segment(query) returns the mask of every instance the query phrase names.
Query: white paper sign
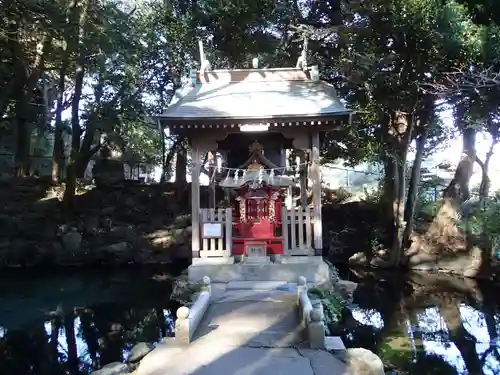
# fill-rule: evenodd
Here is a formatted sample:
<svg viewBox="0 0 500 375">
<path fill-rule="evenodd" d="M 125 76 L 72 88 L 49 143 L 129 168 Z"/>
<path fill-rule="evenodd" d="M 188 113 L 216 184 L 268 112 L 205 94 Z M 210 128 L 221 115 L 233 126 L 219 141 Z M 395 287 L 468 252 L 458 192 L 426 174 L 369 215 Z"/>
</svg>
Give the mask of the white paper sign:
<svg viewBox="0 0 500 375">
<path fill-rule="evenodd" d="M 203 222 L 202 232 L 203 238 L 222 238 L 223 236 L 222 223 L 205 222 L 204 224 Z"/>
</svg>

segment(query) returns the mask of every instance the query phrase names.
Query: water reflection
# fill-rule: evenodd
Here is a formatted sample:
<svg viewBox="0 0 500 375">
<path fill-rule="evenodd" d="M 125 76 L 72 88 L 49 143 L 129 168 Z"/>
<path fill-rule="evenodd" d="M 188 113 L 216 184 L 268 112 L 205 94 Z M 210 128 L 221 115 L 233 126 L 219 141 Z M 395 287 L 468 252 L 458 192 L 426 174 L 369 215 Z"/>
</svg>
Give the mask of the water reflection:
<svg viewBox="0 0 500 375">
<path fill-rule="evenodd" d="M 171 289 L 171 278 L 168 272 L 143 271 L 139 273 L 134 270 L 103 275 L 98 273 L 70 276 L 57 276 L 30 282 L 20 277 L 0 279 L 0 365 L 2 375 L 30 375 L 87 374 L 111 362 L 127 361 L 132 347 L 139 342 L 153 343 L 173 334 L 173 321 L 171 312 L 178 308 L 177 304 L 169 300 Z"/>
<path fill-rule="evenodd" d="M 420 374 L 424 371 L 430 374 L 449 375 L 500 375 L 500 321 L 499 304 L 496 298 L 500 289 L 484 282 L 478 283 L 472 280 L 465 280 L 445 275 L 413 274 L 407 277 L 381 274 L 362 274 L 354 298 L 353 305 L 344 311 L 342 322 L 346 346 L 355 347 L 365 347 L 379 354 L 388 367 L 398 369 L 401 374 Z"/>
<path fill-rule="evenodd" d="M 139 342 L 157 342 L 162 338 L 173 334 L 172 313 L 178 306 L 170 300 L 171 282 L 170 271 L 145 271 L 129 270 L 121 272 L 50 276 L 23 275 L 18 272 L 13 276 L 0 278 L 0 374 L 5 375 L 33 375 L 86 374 L 108 363 L 127 360 L 134 345 Z M 341 324 L 346 345 L 353 347 L 365 347 L 379 354 L 389 368 L 396 368 L 401 374 L 472 375 L 500 375 L 500 303 L 497 299 L 500 289 L 487 283 L 479 283 L 443 275 L 417 274 L 406 276 L 379 274 L 362 274 L 357 280 L 359 284 L 354 296 L 354 304 L 344 311 Z"/>
</svg>

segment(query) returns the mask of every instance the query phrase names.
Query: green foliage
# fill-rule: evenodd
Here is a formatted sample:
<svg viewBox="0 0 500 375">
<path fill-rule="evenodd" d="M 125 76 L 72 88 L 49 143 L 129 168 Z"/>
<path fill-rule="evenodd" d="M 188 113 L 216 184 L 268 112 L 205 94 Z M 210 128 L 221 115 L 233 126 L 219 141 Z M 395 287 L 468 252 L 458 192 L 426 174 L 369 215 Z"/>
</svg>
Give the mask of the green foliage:
<svg viewBox="0 0 500 375">
<path fill-rule="evenodd" d="M 433 375 L 452 375 L 456 374 L 456 370 L 454 366 L 446 362 L 441 356 L 424 352 L 426 351 L 421 347 L 416 347 L 416 352 L 412 351 L 410 346 L 399 347 L 395 347 L 391 341 L 408 340 L 406 337 L 395 337 L 386 339 L 384 343 L 380 347 L 377 353 L 386 367 L 397 369 L 397 373 L 401 375 L 407 375 L 424 372 Z"/>
<path fill-rule="evenodd" d="M 459 223 L 460 227 L 465 230 L 476 236 L 483 234 L 487 235 L 496 250 L 500 245 L 500 203 L 496 197 L 492 198 L 488 198 L 481 202 L 477 200 L 475 202 L 474 200 L 466 202 L 461 206 L 461 210 L 462 214 Z"/>
<path fill-rule="evenodd" d="M 336 189 L 332 189 L 324 188 L 324 197 L 323 199 L 328 202 L 342 203 L 344 202 L 353 196 L 353 195 L 347 188 L 343 187 L 340 187 Z"/>
<path fill-rule="evenodd" d="M 365 195 L 363 199 L 366 203 L 376 204 L 380 202 L 381 195 L 382 191 L 383 190 L 379 187 L 375 189 L 369 189 L 365 186 L 363 189 Z"/>
<path fill-rule="evenodd" d="M 202 285 L 201 283 L 189 283 L 186 278 L 180 277 L 174 280 L 173 289 L 171 294 L 170 299 L 178 302 L 183 305 L 187 305 L 188 306 L 192 304 L 195 296 L 201 291 Z"/>
<path fill-rule="evenodd" d="M 441 179 L 436 176 L 431 176 L 431 178 L 425 181 L 421 182 L 417 195 L 415 211 L 416 211 L 417 215 L 423 216 L 425 218 L 433 218 L 437 213 L 441 204 L 441 203 L 435 196 L 433 200 L 429 196 L 429 194 L 436 195 L 434 194 L 440 195 L 442 188 L 442 183 Z"/>
<path fill-rule="evenodd" d="M 441 203 L 437 201 L 432 201 L 425 199 L 423 199 L 418 201 L 418 212 L 428 218 L 430 218 L 435 217 L 438 212 Z"/>
<path fill-rule="evenodd" d="M 84 0 L 73 10 L 70 0 L 56 0 L 41 7 L 36 0 L 13 0 L 0 7 L 0 48 L 1 52 L 0 67 L 0 118 L 10 122 L 20 116 L 38 128 L 51 127 L 60 73 L 64 75 L 63 109 L 68 109 L 74 95 L 78 60 L 84 60 L 84 93 L 81 103 L 76 103 L 74 134 L 81 135 L 82 147 L 75 151 L 82 154 L 96 152 L 98 139 L 106 139 L 129 160 L 157 164 L 163 159 L 160 134 L 148 118 L 165 110 L 188 70 L 199 66 L 198 40 L 202 41 L 213 68 L 246 68 L 254 56 L 259 58 L 261 66 L 270 67 L 294 66 L 307 37 L 307 65 L 318 65 L 323 79 L 334 85 L 347 106 L 355 111 L 351 124 L 324 136 L 321 151 L 324 161 L 344 159 L 349 166 L 363 162 L 386 161 L 392 157 L 404 155 L 404 151 L 387 127 L 388 120 L 396 111 L 416 121 L 411 138 L 427 136 L 427 156 L 449 136 L 437 118 L 438 106 L 448 102 L 451 107 L 460 107 L 466 120 L 456 125 L 459 130 L 471 125 L 498 135 L 497 111 L 500 90 L 490 85 L 483 87 L 467 82 L 470 89 L 443 95 L 428 87 L 449 84 L 446 74 L 458 70 L 477 72 L 490 68 L 498 72 L 500 30 L 493 15 L 479 21 L 478 14 L 484 17 L 491 5 L 483 1 L 479 7 L 465 0 L 378 0 L 367 2 L 339 2 L 248 0 L 229 2 L 205 0 L 195 2 L 186 0 L 135 2 L 89 0 L 88 18 L 80 25 Z M 45 60 L 39 76 L 29 76 L 41 55 Z M 44 85 L 52 90 L 50 98 L 39 94 Z M 51 38 L 48 47 L 40 54 L 41 43 L 47 37 Z M 36 81 L 33 89 L 29 89 L 30 77 Z M 367 200 L 378 200 L 376 195 L 367 196 Z"/>
<path fill-rule="evenodd" d="M 308 290 L 308 294 L 311 300 L 320 300 L 324 308 L 325 320 L 326 325 L 329 326 L 330 324 L 338 322 L 341 317 L 341 313 L 344 305 L 344 302 L 340 296 L 336 294 L 334 290 L 326 288 L 315 287 Z"/>
</svg>

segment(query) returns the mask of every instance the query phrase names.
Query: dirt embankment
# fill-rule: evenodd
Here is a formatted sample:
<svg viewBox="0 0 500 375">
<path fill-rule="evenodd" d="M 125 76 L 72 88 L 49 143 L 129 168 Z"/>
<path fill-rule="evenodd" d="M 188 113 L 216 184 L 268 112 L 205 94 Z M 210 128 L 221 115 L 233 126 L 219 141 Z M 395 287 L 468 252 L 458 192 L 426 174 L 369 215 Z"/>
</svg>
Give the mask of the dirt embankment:
<svg viewBox="0 0 500 375">
<path fill-rule="evenodd" d="M 487 278 L 495 277 L 500 274 L 500 263 L 490 242 L 486 236 L 471 235 L 458 225 L 459 218 L 454 208 L 443 205 L 435 218 L 420 214 L 416 221 L 416 227 L 409 246 L 404 253 L 401 266 L 414 270 L 431 271 L 439 271 L 468 277 Z M 349 262 L 351 266 L 378 267 L 387 266 L 386 238 L 383 228 L 381 219 L 383 215 L 375 204 L 364 202 L 350 202 L 324 204 L 323 211 L 324 254 L 334 263 Z"/>
</svg>

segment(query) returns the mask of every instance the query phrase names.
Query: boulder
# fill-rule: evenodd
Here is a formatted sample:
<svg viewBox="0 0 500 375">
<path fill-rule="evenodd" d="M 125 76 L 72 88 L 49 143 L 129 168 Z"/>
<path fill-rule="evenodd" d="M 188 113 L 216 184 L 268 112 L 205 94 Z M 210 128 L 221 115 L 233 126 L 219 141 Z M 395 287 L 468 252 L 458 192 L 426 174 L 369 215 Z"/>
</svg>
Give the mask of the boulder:
<svg viewBox="0 0 500 375">
<path fill-rule="evenodd" d="M 91 215 L 87 217 L 86 217 L 84 221 L 84 229 L 85 233 L 90 234 L 96 234 L 99 230 L 99 217 L 96 215 Z"/>
<path fill-rule="evenodd" d="M 64 247 L 65 250 L 71 252 L 77 251 L 80 247 L 82 243 L 82 237 L 80 233 L 76 232 L 71 232 L 64 234 L 62 237 L 62 243 Z"/>
<path fill-rule="evenodd" d="M 138 237 L 134 229 L 127 226 L 119 226 L 111 228 L 110 233 L 111 237 L 116 240 L 123 240 L 132 244 L 136 244 Z"/>
<path fill-rule="evenodd" d="M 381 359 L 375 354 L 369 350 L 362 348 L 350 348 L 346 350 L 344 357 L 344 361 L 346 364 L 346 371 L 343 375 L 385 375 L 384 365 Z"/>
<path fill-rule="evenodd" d="M 139 361 L 147 355 L 147 354 L 153 350 L 153 345 L 144 342 L 140 342 L 138 343 L 132 347 L 130 355 L 128 361 L 130 363 L 134 363 Z"/>
<path fill-rule="evenodd" d="M 94 166 L 92 171 L 97 187 L 110 186 L 114 186 L 121 183 L 125 180 L 124 166 L 122 161 L 110 159 L 102 158 L 97 160 Z"/>
<path fill-rule="evenodd" d="M 175 227 L 180 228 L 186 227 L 190 225 L 191 221 L 191 219 L 190 215 L 179 215 L 175 217 L 172 225 Z"/>
<path fill-rule="evenodd" d="M 111 215 L 115 213 L 115 207 L 113 206 L 109 206 L 107 207 L 103 207 L 100 211 L 100 215 L 107 216 Z"/>
<path fill-rule="evenodd" d="M 5 173 L 1 173 L 3 174 L 0 174 L 0 184 L 5 184 L 9 183 L 12 179 L 12 178 L 9 174 Z"/>
<path fill-rule="evenodd" d="M 130 370 L 128 365 L 120 362 L 113 362 L 106 365 L 102 368 L 99 370 L 91 372 L 90 375 L 121 375 L 129 373 L 129 369 Z"/>
<path fill-rule="evenodd" d="M 129 253 L 130 247 L 129 243 L 123 241 L 105 246 L 100 249 L 101 251 L 118 255 L 125 253 Z"/>
<path fill-rule="evenodd" d="M 351 256 L 348 260 L 349 264 L 363 266 L 367 266 L 370 264 L 369 263 L 368 259 L 364 253 L 365 252 L 358 252 Z"/>
<path fill-rule="evenodd" d="M 358 284 L 354 282 L 346 280 L 343 280 L 339 279 L 336 285 L 336 287 L 343 298 L 347 299 L 351 299 L 355 290 L 357 289 Z"/>
</svg>

